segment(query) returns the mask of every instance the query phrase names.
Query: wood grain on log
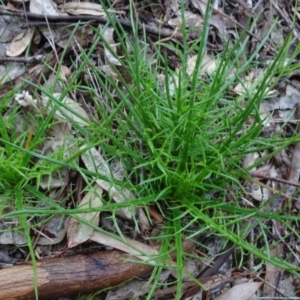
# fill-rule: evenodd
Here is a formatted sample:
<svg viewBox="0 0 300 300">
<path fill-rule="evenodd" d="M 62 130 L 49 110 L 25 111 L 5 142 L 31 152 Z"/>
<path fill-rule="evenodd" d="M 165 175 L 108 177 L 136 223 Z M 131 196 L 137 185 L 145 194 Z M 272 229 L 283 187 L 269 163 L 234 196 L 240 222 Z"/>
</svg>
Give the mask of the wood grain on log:
<svg viewBox="0 0 300 300">
<path fill-rule="evenodd" d="M 151 272 L 152 267 L 141 264 L 126 261 L 129 256 L 119 251 L 102 251 L 93 253 L 45 259 L 37 262 L 37 270 L 39 299 L 43 299 L 67 296 L 75 295 L 79 293 L 91 293 L 108 287 L 112 287 L 127 281 L 133 278 L 145 275 Z M 0 271 L 0 299 L 13 300 L 28 300 L 35 299 L 34 293 L 33 276 L 33 269 L 32 265 L 21 265 L 8 268 Z"/>
</svg>

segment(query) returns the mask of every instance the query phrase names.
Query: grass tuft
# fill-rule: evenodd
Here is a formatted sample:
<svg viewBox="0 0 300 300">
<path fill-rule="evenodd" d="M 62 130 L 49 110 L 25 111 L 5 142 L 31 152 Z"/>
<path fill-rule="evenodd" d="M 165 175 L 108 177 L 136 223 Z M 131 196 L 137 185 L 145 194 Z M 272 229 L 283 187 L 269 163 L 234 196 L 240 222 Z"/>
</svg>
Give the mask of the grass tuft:
<svg viewBox="0 0 300 300">
<path fill-rule="evenodd" d="M 262 163 L 286 147 L 300 141 L 298 137 L 283 138 L 279 135 L 268 138 L 261 137 L 264 122 L 260 113 L 260 104 L 282 77 L 300 67 L 293 60 L 299 53 L 299 46 L 291 56 L 287 50 L 294 41 L 290 35 L 255 86 L 247 87 L 243 76 L 260 65 L 256 58 L 268 39 L 268 34 L 250 57 L 246 57 L 244 50 L 249 39 L 246 29 L 234 43 L 228 42 L 224 51 L 214 57 L 217 66 L 214 71 L 202 75 L 209 27 L 209 12 L 207 11 L 204 22 L 202 35 L 191 46 L 188 42 L 188 30 L 182 29 L 184 36 L 182 44 L 174 44 L 157 41 L 150 52 L 145 35 L 138 31 L 135 23 L 132 37 L 115 22 L 113 27 L 119 43 L 118 53 L 106 41 L 103 34 L 106 28 L 99 29 L 93 28 L 96 38 L 88 53 L 81 49 L 81 62 L 69 82 L 65 84 L 61 99 L 54 98 L 49 90 L 37 85 L 31 84 L 38 92 L 51 97 L 53 105 L 48 117 L 34 116 L 24 117 L 24 112 L 14 104 L 7 115 L 12 98 L 2 99 L 0 111 L 0 194 L 2 199 L 16 198 L 16 205 L 12 209 L 10 201 L 1 201 L 2 219 L 18 218 L 26 236 L 28 244 L 33 245 L 25 219 L 30 216 L 73 215 L 83 210 L 76 208 L 69 210 L 54 201 L 47 192 L 38 188 L 45 175 L 52 181 L 52 175 L 63 167 L 81 174 L 88 188 L 92 188 L 93 176 L 108 181 L 112 180 L 85 169 L 79 162 L 80 155 L 85 151 L 94 147 L 101 147 L 103 156 L 107 162 L 121 161 L 124 169 L 125 181 L 112 181 L 117 186 L 130 189 L 137 198 L 124 203 L 115 203 L 107 198 L 102 210 L 111 212 L 117 228 L 115 212 L 122 207 L 136 208 L 154 204 L 165 218 L 165 224 L 156 240 L 161 244 L 161 257 L 152 280 L 157 285 L 163 262 L 167 263 L 167 254 L 176 248 L 177 260 L 177 295 L 181 294 L 181 279 L 184 274 L 183 268 L 185 257 L 182 241 L 186 238 L 197 238 L 207 236 L 217 236 L 222 239 L 224 247 L 229 242 L 238 247 L 242 258 L 251 252 L 261 263 L 269 262 L 300 278 L 299 270 L 283 259 L 271 256 L 266 235 L 267 229 L 264 220 L 278 220 L 290 228 L 293 233 L 298 235 L 290 224 L 296 217 L 266 211 L 263 205 L 251 209 L 242 207 L 240 203 L 244 193 L 243 180 L 249 179 L 248 172 L 254 165 L 245 170 L 241 163 L 246 154 L 268 149 L 269 154 L 258 161 L 257 165 Z M 65 116 L 73 127 L 74 139 L 69 140 L 71 147 L 78 149 L 66 158 L 60 147 L 50 157 L 41 151 L 40 145 L 49 138 L 49 129 L 54 123 L 53 116 L 60 108 L 69 109 L 61 100 L 68 94 L 80 89 L 90 92 L 91 105 L 97 117 L 88 121 L 89 126 L 85 127 Z M 92 55 L 99 43 L 117 59 L 120 65 L 110 65 L 117 78 L 111 76 L 90 62 Z M 245 240 L 250 229 L 256 226 L 260 228 L 263 247 Z M 167 49 L 181 54 L 177 69 L 170 65 L 170 58 L 162 53 Z M 234 93 L 231 87 L 239 83 L 244 86 L 244 93 L 240 95 Z M 80 78 L 84 70 L 91 75 L 89 83 L 83 83 Z M 21 114 L 25 123 L 21 134 L 17 127 Z M 193 69 L 189 64 L 191 55 L 197 55 Z M 47 204 L 45 209 L 35 204 L 37 199 Z M 31 133 L 32 121 L 37 131 Z M 29 252 L 34 256 L 32 245 Z M 63 65 L 63 55 L 59 64 Z M 154 286 L 148 297 L 154 292 Z M 83 145 L 85 150 L 78 150 Z"/>
</svg>

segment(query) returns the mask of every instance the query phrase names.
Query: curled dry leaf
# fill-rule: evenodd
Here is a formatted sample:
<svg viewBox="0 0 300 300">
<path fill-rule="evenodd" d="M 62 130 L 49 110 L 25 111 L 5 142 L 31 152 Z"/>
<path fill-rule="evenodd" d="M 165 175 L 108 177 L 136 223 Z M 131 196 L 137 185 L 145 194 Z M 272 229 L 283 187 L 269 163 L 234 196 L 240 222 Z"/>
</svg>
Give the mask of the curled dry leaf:
<svg viewBox="0 0 300 300">
<path fill-rule="evenodd" d="M 35 28 L 29 28 L 27 31 L 19 34 L 15 37 L 9 46 L 6 52 L 7 56 L 14 57 L 18 56 L 19 55 L 24 52 L 27 47 L 30 43 L 34 34 L 35 30 Z"/>
<path fill-rule="evenodd" d="M 104 52 L 106 57 L 111 64 L 120 66 L 122 65 L 118 57 L 116 57 L 118 42 L 117 44 L 113 38 L 113 36 L 114 28 L 110 27 L 107 27 L 104 32 L 103 35 L 103 37 L 107 43 L 110 47 L 110 49 L 107 49 L 105 46 Z"/>
<path fill-rule="evenodd" d="M 272 197 L 272 192 L 268 189 L 259 185 L 258 183 L 252 183 L 250 186 L 250 194 L 254 199 L 258 201 L 265 202 L 270 199 L 271 195 Z"/>
</svg>

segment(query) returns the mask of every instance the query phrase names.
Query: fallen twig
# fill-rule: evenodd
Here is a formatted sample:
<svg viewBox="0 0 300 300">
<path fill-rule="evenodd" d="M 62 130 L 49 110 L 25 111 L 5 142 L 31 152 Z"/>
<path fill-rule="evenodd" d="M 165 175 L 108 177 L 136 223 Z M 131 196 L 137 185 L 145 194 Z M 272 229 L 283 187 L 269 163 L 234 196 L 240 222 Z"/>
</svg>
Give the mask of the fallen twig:
<svg viewBox="0 0 300 300">
<path fill-rule="evenodd" d="M 122 25 L 128 28 L 132 28 L 132 24 L 131 20 L 127 19 L 117 18 L 113 17 L 107 18 L 109 17 L 101 17 L 84 15 L 74 16 L 56 16 L 36 14 L 28 12 L 15 11 L 11 11 L 0 6 L 0 15 L 5 15 L 16 16 L 29 19 L 27 24 L 26 22 L 26 26 L 36 26 L 34 22 L 29 22 L 36 20 L 46 22 L 43 24 L 47 25 L 46 20 L 50 23 L 54 22 L 75 23 L 73 22 L 84 21 L 96 22 L 98 23 L 105 24 L 109 22 L 114 22 L 118 21 Z M 172 38 L 180 40 L 184 39 L 183 38 L 183 34 L 174 30 L 167 28 L 161 28 L 144 24 L 138 24 L 138 30 L 141 31 L 145 30 L 148 33 L 156 35 L 160 37 L 165 38 L 172 36 Z M 41 25 L 41 22 L 38 22 L 38 25 Z"/>
<path fill-rule="evenodd" d="M 257 173 L 255 171 L 250 173 L 251 176 L 260 178 L 281 183 L 288 185 L 294 186 L 296 187 L 300 187 L 300 184 L 296 182 L 287 180 L 280 178 L 270 177 L 272 176 L 261 175 Z"/>
<path fill-rule="evenodd" d="M 112 287 L 128 281 L 135 277 L 140 277 L 151 273 L 153 266 L 127 261 L 133 257 L 122 252 L 113 250 L 114 251 L 103 251 L 85 254 L 81 254 L 56 258 L 50 258 L 38 261 L 36 271 L 38 280 L 37 284 L 39 299 L 54 298 L 76 295 L 79 293 L 91 293 L 108 287 Z M 31 300 L 35 299 L 34 291 L 33 274 L 34 270 L 30 263 L 25 265 L 20 265 L 5 269 L 0 271 L 0 293 L 1 299 L 12 300 Z M 190 240 L 184 240 L 183 245 L 184 251 L 190 251 L 194 246 L 194 242 Z M 172 260 L 176 260 L 176 252 L 170 254 Z"/>
<path fill-rule="evenodd" d="M 148 274 L 152 270 L 151 266 L 126 261 L 127 255 L 119 251 L 103 251 L 89 254 L 83 254 L 66 257 L 45 259 L 37 263 L 36 271 L 38 280 L 37 280 L 39 299 L 68 296 L 80 293 L 91 293 L 104 288 L 117 285 L 127 281 L 133 278 Z M 33 277 L 33 266 L 28 264 L 11 267 L 0 271 L 0 281 L 1 299 L 12 300 L 28 300 L 35 299 Z"/>
</svg>

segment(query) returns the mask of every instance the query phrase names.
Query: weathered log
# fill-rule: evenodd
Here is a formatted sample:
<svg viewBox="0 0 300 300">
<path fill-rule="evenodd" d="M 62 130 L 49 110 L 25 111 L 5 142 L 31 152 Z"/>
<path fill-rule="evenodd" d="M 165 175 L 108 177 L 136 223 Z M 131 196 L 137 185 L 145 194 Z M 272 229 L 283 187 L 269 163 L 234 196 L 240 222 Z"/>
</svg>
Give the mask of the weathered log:
<svg viewBox="0 0 300 300">
<path fill-rule="evenodd" d="M 36 269 L 38 280 L 37 280 L 39 299 L 43 299 L 67 296 L 76 295 L 79 293 L 92 293 L 108 287 L 112 287 L 127 281 L 133 278 L 145 275 L 151 272 L 152 267 L 141 264 L 125 261 L 130 257 L 122 252 L 118 251 L 102 251 L 93 253 L 45 259 L 37 262 L 37 267 Z M 33 279 L 33 266 L 29 264 L 27 265 L 22 265 L 0 270 L 0 299 L 13 300 L 28 300 L 35 299 Z"/>
</svg>

